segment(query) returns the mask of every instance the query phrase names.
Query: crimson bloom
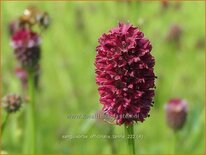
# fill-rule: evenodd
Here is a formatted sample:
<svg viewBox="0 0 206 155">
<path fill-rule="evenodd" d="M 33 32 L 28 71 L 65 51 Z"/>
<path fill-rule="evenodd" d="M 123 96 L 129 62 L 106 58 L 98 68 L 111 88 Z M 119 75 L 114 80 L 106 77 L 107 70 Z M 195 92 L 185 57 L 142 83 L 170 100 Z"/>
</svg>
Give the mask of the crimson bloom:
<svg viewBox="0 0 206 155">
<path fill-rule="evenodd" d="M 40 38 L 38 34 L 28 29 L 24 28 L 23 28 L 14 33 L 12 37 L 12 46 L 17 59 L 25 69 L 29 69 L 34 68 L 38 65 L 40 57 Z"/>
<path fill-rule="evenodd" d="M 154 66 L 155 62 L 154 58 L 151 54 L 152 46 L 149 40 L 145 38 L 143 33 L 136 27 L 130 24 L 120 23 L 118 27 L 111 29 L 108 34 L 104 34 L 98 39 L 99 44 L 96 49 L 97 53 L 95 61 L 96 71 L 95 69 L 96 77 L 96 82 L 98 86 L 98 90 L 100 95 L 100 103 L 103 104 L 103 111 L 107 114 L 112 117 L 116 119 L 116 124 L 124 124 L 129 125 L 135 122 L 139 121 L 143 122 L 145 118 L 149 116 L 150 107 L 153 106 L 153 98 L 154 94 L 155 82 Z"/>
<path fill-rule="evenodd" d="M 185 124 L 188 110 L 188 105 L 186 101 L 178 98 L 174 98 L 170 100 L 169 101 L 166 105 L 166 117 L 168 126 L 174 130 L 178 130 L 182 128 L 184 125 Z"/>
</svg>

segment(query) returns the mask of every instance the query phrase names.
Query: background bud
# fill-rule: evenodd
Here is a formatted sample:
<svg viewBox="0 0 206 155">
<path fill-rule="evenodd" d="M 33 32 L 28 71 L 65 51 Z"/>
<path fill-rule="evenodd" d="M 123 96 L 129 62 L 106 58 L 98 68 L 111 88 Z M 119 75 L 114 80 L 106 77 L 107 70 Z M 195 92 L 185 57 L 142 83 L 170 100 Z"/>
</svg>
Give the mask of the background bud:
<svg viewBox="0 0 206 155">
<path fill-rule="evenodd" d="M 11 94 L 6 96 L 2 99 L 2 105 L 8 113 L 10 113 L 18 111 L 21 106 L 22 102 L 22 98 L 19 96 L 15 94 Z"/>
<path fill-rule="evenodd" d="M 166 117 L 168 126 L 174 130 L 178 130 L 182 128 L 184 125 L 185 124 L 188 110 L 188 105 L 186 101 L 178 98 L 176 98 L 169 100 L 169 101 L 166 105 Z"/>
<path fill-rule="evenodd" d="M 38 64 L 40 59 L 40 45 L 39 47 L 40 42 L 40 38 L 38 34 L 31 31 L 32 30 L 26 29 L 21 29 L 15 33 L 14 34 L 12 37 L 12 47 L 14 48 L 14 52 L 17 59 L 21 64 L 23 68 L 27 69 L 31 68 L 35 68 Z"/>
</svg>

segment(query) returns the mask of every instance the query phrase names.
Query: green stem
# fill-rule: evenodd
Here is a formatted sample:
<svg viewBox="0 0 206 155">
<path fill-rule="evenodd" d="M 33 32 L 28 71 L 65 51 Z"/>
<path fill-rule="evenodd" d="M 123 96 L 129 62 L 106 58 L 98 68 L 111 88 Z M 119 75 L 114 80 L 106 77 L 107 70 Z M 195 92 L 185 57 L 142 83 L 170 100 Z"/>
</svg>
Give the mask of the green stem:
<svg viewBox="0 0 206 155">
<path fill-rule="evenodd" d="M 2 136 L 6 125 L 8 121 L 9 116 L 9 112 L 8 114 L 7 112 L 6 117 L 3 123 L 2 122 L 1 131 L 1 136 Z"/>
<path fill-rule="evenodd" d="M 133 125 L 126 126 L 125 124 L 125 138 L 127 139 L 127 143 L 130 155 L 131 154 L 135 154 L 135 145 L 134 136 L 134 132 Z"/>
<path fill-rule="evenodd" d="M 29 100 L 27 112 L 26 119 L 27 119 L 25 139 L 24 149 L 24 153 L 35 154 L 36 150 L 36 137 L 35 120 L 35 91 L 34 76 L 34 72 L 32 71 L 29 72 L 28 82 L 29 96 Z"/>
<path fill-rule="evenodd" d="M 178 151 L 179 145 L 178 147 L 179 143 L 178 132 L 176 131 L 174 131 L 174 154 L 177 154 L 178 152 Z"/>
</svg>

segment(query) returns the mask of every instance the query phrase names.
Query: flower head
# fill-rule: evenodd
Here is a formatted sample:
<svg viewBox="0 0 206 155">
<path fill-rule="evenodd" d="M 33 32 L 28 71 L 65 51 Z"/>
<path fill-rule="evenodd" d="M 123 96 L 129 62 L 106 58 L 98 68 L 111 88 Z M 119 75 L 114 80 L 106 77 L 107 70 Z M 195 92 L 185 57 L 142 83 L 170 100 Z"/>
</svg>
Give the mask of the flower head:
<svg viewBox="0 0 206 155">
<path fill-rule="evenodd" d="M 137 28 L 129 24 L 120 23 L 118 27 L 111 29 L 108 34 L 103 34 L 99 39 L 99 45 L 96 49 L 97 53 L 95 61 L 96 71 L 96 82 L 98 85 L 98 89 L 100 96 L 100 103 L 103 104 L 103 111 L 110 116 L 116 118 L 116 124 L 120 125 L 124 123 L 128 125 L 133 123 L 139 121 L 143 122 L 148 115 L 150 110 L 150 108 L 153 104 L 152 100 L 154 95 L 155 79 L 155 75 L 153 69 L 155 62 L 154 57 L 150 54 L 152 47 L 150 41 L 144 37 L 144 34 Z"/>
<path fill-rule="evenodd" d="M 181 26 L 177 24 L 173 24 L 173 26 L 172 24 L 167 35 L 168 42 L 169 41 L 174 41 L 178 43 L 179 43 L 182 35 L 183 30 L 182 30 Z"/>
<path fill-rule="evenodd" d="M 15 94 L 11 94 L 6 96 L 2 99 L 2 105 L 8 113 L 10 113 L 18 111 L 21 106 L 22 102 L 22 98 L 19 96 Z"/>
<path fill-rule="evenodd" d="M 186 101 L 178 98 L 176 98 L 169 100 L 169 101 L 166 105 L 166 117 L 168 125 L 168 126 L 174 130 L 178 130 L 182 128 L 184 125 L 186 120 L 188 109 L 188 105 Z"/>
<path fill-rule="evenodd" d="M 40 38 L 38 34 L 28 29 L 24 29 L 21 29 L 14 33 L 12 37 L 12 46 L 14 50 L 17 60 L 19 60 L 22 66 L 27 69 L 36 67 L 38 64 L 40 57 L 40 45 L 39 47 L 40 42 Z"/>
</svg>

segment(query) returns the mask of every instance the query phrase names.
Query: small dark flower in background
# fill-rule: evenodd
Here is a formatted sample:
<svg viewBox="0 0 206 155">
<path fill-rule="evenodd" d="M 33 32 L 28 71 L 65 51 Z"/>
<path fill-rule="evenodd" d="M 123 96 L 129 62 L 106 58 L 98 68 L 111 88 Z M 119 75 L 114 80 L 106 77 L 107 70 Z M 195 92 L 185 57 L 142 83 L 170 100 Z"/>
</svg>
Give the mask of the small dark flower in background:
<svg viewBox="0 0 206 155">
<path fill-rule="evenodd" d="M 120 23 L 118 27 L 111 29 L 108 34 L 103 34 L 99 39 L 99 45 L 96 49 L 97 53 L 95 62 L 96 70 L 96 82 L 99 86 L 98 90 L 100 95 L 100 103 L 104 105 L 103 108 L 104 113 L 116 119 L 116 124 L 120 125 L 124 123 L 127 125 L 133 124 L 135 122 L 139 121 L 143 122 L 145 118 L 149 116 L 150 107 L 153 106 L 153 101 L 155 82 L 154 66 L 155 62 L 154 58 L 151 54 L 152 47 L 150 41 L 144 37 L 144 35 L 138 28 L 133 26 L 129 24 Z"/>
<path fill-rule="evenodd" d="M 23 68 L 19 67 L 15 69 L 16 76 L 20 79 L 22 87 L 22 88 L 26 89 L 28 85 L 28 72 Z M 36 77 L 34 77 L 35 83 L 35 87 L 38 88 L 39 77 L 40 75 L 40 71 L 39 67 L 36 67 L 34 76 Z"/>
<path fill-rule="evenodd" d="M 177 1 L 171 2 L 173 1 L 167 0 L 162 0 L 160 1 L 161 5 L 161 8 L 164 10 L 168 9 L 169 7 L 175 9 L 177 11 L 178 9 L 179 11 L 182 5 L 181 2 Z"/>
<path fill-rule="evenodd" d="M 186 121 L 188 110 L 188 103 L 184 100 L 177 98 L 176 98 L 169 100 L 169 101 L 166 105 L 166 115 L 167 123 L 169 127 L 176 131 L 177 130 L 181 129 L 184 125 Z"/>
<path fill-rule="evenodd" d="M 161 0 L 160 3 L 161 1 L 161 5 L 163 9 L 167 9 L 169 5 L 169 0 Z"/>
<path fill-rule="evenodd" d="M 205 47 L 205 38 L 204 37 L 200 37 L 197 41 L 196 46 L 196 48 L 200 49 L 204 49 Z"/>
<path fill-rule="evenodd" d="M 17 59 L 20 63 L 25 69 L 35 68 L 38 64 L 40 59 L 40 37 L 37 33 L 30 31 L 32 30 L 27 29 L 23 28 L 25 29 L 21 29 L 14 34 L 13 33 L 12 40 L 12 46 L 14 50 L 15 55 Z"/>
<path fill-rule="evenodd" d="M 174 24 L 170 26 L 167 36 L 168 41 L 171 41 L 180 42 L 180 39 L 182 34 L 182 30 L 181 26 L 177 24 Z"/>
<path fill-rule="evenodd" d="M 2 99 L 2 107 L 6 109 L 5 110 L 9 113 L 15 112 L 18 111 L 21 106 L 22 102 L 22 98 L 19 96 L 15 94 L 10 94 L 6 96 Z"/>
</svg>

